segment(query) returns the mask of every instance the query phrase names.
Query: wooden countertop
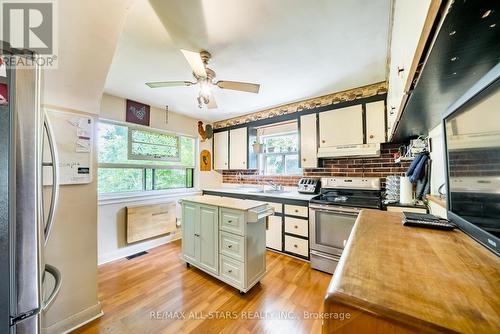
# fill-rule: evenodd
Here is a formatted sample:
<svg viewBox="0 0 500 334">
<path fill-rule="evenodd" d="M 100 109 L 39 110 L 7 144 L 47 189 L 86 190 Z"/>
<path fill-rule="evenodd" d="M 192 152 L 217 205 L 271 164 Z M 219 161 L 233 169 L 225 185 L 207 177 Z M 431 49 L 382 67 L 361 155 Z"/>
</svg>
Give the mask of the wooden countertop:
<svg viewBox="0 0 500 334">
<path fill-rule="evenodd" d="M 267 203 L 259 201 L 238 199 L 237 198 L 223 197 L 207 195 L 200 195 L 198 196 L 191 196 L 183 198 L 182 197 L 182 201 L 187 201 L 216 206 L 228 208 L 233 209 L 246 211 L 260 206 L 267 205 Z"/>
<path fill-rule="evenodd" d="M 334 305 L 343 305 L 351 309 L 359 310 L 378 319 L 387 318 L 402 325 L 411 324 L 411 332 L 500 333 L 500 259 L 458 229 L 451 232 L 401 226 L 402 213 L 373 210 L 362 210 L 357 220 L 328 290 L 325 302 L 325 313 L 335 309 Z M 340 325 L 334 323 L 326 332 L 336 332 Z M 385 331 L 377 331 L 372 327 L 372 333 Z M 338 332 L 350 332 L 344 330 Z"/>
</svg>

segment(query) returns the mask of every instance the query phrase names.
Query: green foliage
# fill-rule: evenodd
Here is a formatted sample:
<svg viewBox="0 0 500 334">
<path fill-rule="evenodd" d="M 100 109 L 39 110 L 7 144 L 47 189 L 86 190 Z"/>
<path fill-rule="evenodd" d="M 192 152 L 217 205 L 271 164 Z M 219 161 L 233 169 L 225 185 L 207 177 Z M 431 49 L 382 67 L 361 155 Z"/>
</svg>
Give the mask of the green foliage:
<svg viewBox="0 0 500 334">
<path fill-rule="evenodd" d="M 135 129 L 131 132 L 134 140 L 141 143 L 132 143 L 132 148 L 135 152 L 143 155 L 164 156 L 178 156 L 177 161 L 146 160 L 128 160 L 128 127 L 104 122 L 98 122 L 98 155 L 99 163 L 126 165 L 127 164 L 142 165 L 142 168 L 98 168 L 98 183 L 99 193 L 168 189 L 193 186 L 193 170 L 195 163 L 195 139 L 190 137 L 172 135 Z M 186 166 L 172 169 L 164 169 L 169 166 Z M 178 149 L 177 142 L 179 142 L 180 152 Z M 153 173 L 155 182 L 153 186 Z M 147 178 L 144 183 L 143 177 Z"/>
<path fill-rule="evenodd" d="M 299 168 L 298 153 L 298 134 L 295 132 L 286 134 L 269 136 L 262 138 L 266 148 L 265 159 L 264 161 L 266 165 L 265 168 L 266 174 L 271 175 L 300 175 L 303 171 Z"/>
<path fill-rule="evenodd" d="M 128 127 L 104 122 L 98 122 L 98 159 L 99 163 L 140 164 L 143 165 L 169 166 L 178 165 L 189 167 L 194 167 L 195 163 L 195 139 L 190 137 L 181 136 L 177 137 L 170 135 L 161 136 L 164 134 L 157 135 L 157 133 L 151 132 L 149 137 L 145 140 L 153 141 L 157 137 L 162 142 L 166 142 L 172 139 L 165 139 L 166 137 L 175 138 L 180 138 L 180 161 L 142 160 L 128 160 Z M 162 153 L 161 148 L 166 146 L 159 146 L 147 144 L 142 144 L 142 148 L 132 147 L 136 150 L 141 150 L 146 153 L 149 152 L 153 154 L 157 152 L 160 154 Z M 145 137 L 144 133 L 150 133 L 145 131 L 139 131 L 141 138 Z M 171 151 L 166 153 L 171 156 L 174 155 Z M 134 136 L 137 131 L 133 131 Z"/>
<path fill-rule="evenodd" d="M 298 152 L 298 133 L 287 134 L 274 136 L 264 137 L 264 142 L 267 152 L 272 152 L 277 153 L 294 152 Z M 271 150 L 268 149 L 271 148 Z"/>
<path fill-rule="evenodd" d="M 134 191 L 139 191 L 143 190 L 143 170 L 138 168 L 126 168 L 98 168 L 98 189 L 99 193 L 121 192 Z"/>
</svg>

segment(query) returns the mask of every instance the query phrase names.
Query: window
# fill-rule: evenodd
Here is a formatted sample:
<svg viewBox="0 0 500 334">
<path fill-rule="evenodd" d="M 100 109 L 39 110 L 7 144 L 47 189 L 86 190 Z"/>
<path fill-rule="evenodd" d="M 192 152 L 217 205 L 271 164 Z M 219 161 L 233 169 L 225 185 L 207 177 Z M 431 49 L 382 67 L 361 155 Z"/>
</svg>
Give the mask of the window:
<svg viewBox="0 0 500 334">
<path fill-rule="evenodd" d="M 109 122 L 101 121 L 98 125 L 98 159 L 99 163 L 98 176 L 98 185 L 99 193 L 112 193 L 153 190 L 161 190 L 177 188 L 193 188 L 193 172 L 195 164 L 195 138 L 173 134 L 151 129 L 146 129 Z"/>
<path fill-rule="evenodd" d="M 261 141 L 264 145 L 264 152 L 263 156 L 264 168 L 264 173 L 267 175 L 299 175 L 303 173 L 300 167 L 299 169 L 298 152 L 298 134 L 297 130 L 292 132 L 282 133 L 261 136 Z"/>
<path fill-rule="evenodd" d="M 129 142 L 129 148 L 128 157 L 132 160 L 147 160 L 170 161 L 180 161 L 180 143 L 179 136 L 142 130 L 129 128 L 128 134 Z"/>
</svg>

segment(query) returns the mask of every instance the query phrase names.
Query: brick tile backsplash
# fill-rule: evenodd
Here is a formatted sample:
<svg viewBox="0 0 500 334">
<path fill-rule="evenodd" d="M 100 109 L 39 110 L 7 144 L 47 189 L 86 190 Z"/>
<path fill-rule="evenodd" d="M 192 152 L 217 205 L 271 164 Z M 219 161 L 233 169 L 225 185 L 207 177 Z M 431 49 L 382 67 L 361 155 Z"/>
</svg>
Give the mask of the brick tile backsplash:
<svg viewBox="0 0 500 334">
<path fill-rule="evenodd" d="M 385 187 L 385 178 L 390 175 L 404 175 L 409 166 L 410 162 L 394 163 L 393 154 L 397 152 L 401 144 L 386 143 L 381 145 L 381 155 L 378 157 L 343 158 L 327 159 L 322 159 L 318 168 L 308 169 L 303 169 L 303 176 L 307 177 L 329 177 L 333 176 L 346 177 L 378 177 L 382 178 L 382 186 Z M 233 183 L 260 184 L 266 181 L 270 181 L 287 186 L 296 186 L 299 180 L 302 176 L 257 176 L 255 170 L 231 170 L 229 171 L 223 171 L 223 183 Z M 241 172 L 241 178 L 237 175 Z"/>
</svg>

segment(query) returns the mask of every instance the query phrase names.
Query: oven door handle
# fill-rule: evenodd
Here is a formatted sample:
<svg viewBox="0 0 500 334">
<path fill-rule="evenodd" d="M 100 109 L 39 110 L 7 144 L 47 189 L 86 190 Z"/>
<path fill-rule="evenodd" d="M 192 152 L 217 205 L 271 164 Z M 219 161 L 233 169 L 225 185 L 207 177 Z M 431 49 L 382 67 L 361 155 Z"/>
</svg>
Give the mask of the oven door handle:
<svg viewBox="0 0 500 334">
<path fill-rule="evenodd" d="M 338 210 L 322 209 L 318 209 L 312 208 L 313 211 L 316 212 L 330 213 L 337 214 L 341 214 L 351 216 L 356 216 L 360 213 L 357 211 L 346 211 Z"/>
<path fill-rule="evenodd" d="M 328 254 L 328 255 L 324 253 L 315 251 L 316 250 L 312 250 L 309 252 L 313 255 L 330 260 L 337 261 L 341 260 L 340 259 L 340 256 L 331 254 Z"/>
</svg>

